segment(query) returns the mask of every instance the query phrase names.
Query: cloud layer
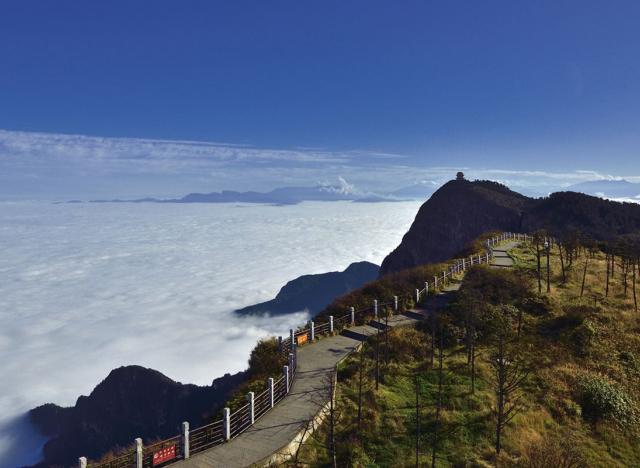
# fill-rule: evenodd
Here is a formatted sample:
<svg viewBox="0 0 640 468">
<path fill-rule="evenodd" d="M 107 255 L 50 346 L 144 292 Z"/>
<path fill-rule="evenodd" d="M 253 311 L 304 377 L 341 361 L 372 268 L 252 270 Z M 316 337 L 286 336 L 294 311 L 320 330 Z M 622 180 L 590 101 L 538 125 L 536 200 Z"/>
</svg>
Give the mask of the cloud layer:
<svg viewBox="0 0 640 468">
<path fill-rule="evenodd" d="M 306 313 L 276 318 L 237 318 L 232 310 L 272 298 L 283 284 L 300 275 L 345 269 L 353 261 L 366 260 L 379 263 L 398 243 L 416 214 L 418 203 L 365 204 L 337 203 L 309 203 L 288 207 L 216 205 L 156 205 L 0 203 L 0 245 L 9 246 L 0 257 L 0 375 L 11 377 L 0 379 L 0 466 L 16 466 L 2 458 L 12 444 L 17 428 L 8 421 L 31 407 L 47 402 L 71 405 L 79 394 L 88 394 L 112 368 L 129 363 L 155 368 L 179 381 L 209 384 L 214 377 L 245 368 L 250 349 L 261 336 L 286 334 L 289 328 L 305 322 Z"/>
<path fill-rule="evenodd" d="M 438 166 L 430 164 L 430 155 L 402 155 L 370 151 L 332 151 L 314 148 L 272 149 L 222 143 L 99 137 L 22 132 L 0 130 L 0 199 L 42 198 L 53 199 L 76 198 L 173 197 L 192 192 L 210 192 L 224 189 L 245 190 L 266 190 L 285 185 L 314 185 L 318 183 L 333 183 L 341 178 L 345 190 L 359 189 L 365 192 L 387 192 L 424 181 L 438 185 L 452 178 L 458 170 L 463 170 L 469 178 L 497 180 L 517 189 L 534 194 L 544 194 L 582 181 L 613 178 L 617 177 L 586 168 L 573 171 L 556 172 L 533 170 L 514 170 L 501 167 L 465 166 Z M 640 181 L 640 176 L 629 174 L 624 177 L 632 181 Z"/>
</svg>

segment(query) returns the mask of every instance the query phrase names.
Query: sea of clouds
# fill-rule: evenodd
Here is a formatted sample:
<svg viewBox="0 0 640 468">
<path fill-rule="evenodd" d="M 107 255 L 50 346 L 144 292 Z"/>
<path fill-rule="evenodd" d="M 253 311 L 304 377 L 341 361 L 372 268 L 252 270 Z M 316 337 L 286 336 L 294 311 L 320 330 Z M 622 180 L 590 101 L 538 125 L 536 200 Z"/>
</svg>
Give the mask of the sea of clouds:
<svg viewBox="0 0 640 468">
<path fill-rule="evenodd" d="M 43 439 L 34 435 L 24 416 L 28 409 L 47 402 L 72 406 L 79 395 L 86 395 L 115 367 L 134 363 L 156 369 L 178 381 L 209 385 L 214 377 L 245 369 L 249 351 L 260 337 L 286 334 L 289 329 L 309 319 L 305 312 L 278 318 L 238 318 L 232 310 L 272 298 L 283 284 L 299 275 L 345 269 L 353 261 L 367 260 L 378 264 L 400 241 L 416 214 L 419 203 L 311 203 L 282 207 L 253 205 L 183 204 L 57 204 L 29 202 L 0 202 L 0 323 L 0 467 L 37 461 Z"/>
</svg>

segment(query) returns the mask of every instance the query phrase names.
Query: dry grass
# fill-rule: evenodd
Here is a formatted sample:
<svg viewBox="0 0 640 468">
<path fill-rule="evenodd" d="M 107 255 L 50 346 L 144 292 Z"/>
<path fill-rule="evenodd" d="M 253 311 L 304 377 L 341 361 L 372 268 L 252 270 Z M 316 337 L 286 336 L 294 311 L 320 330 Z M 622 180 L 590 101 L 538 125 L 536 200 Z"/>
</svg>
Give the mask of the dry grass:
<svg viewBox="0 0 640 468">
<path fill-rule="evenodd" d="M 563 466 L 570 468 L 581 466 L 595 467 L 640 466 L 640 438 L 636 427 L 621 429 L 612 421 L 586 422 L 582 416 L 578 383 L 584 375 L 599 375 L 620 386 L 637 404 L 640 400 L 640 315 L 634 312 L 630 286 L 625 298 L 620 272 L 611 280 L 609 297 L 604 298 L 605 265 L 603 253 L 589 259 L 584 295 L 580 297 L 584 256 L 575 259 L 573 267 L 566 270 L 567 281 L 563 283 L 557 251 L 551 255 L 551 293 L 547 295 L 544 282 L 542 295 L 549 298 L 549 313 L 541 316 L 525 314 L 524 330 L 519 345 L 533 369 L 524 390 L 524 409 L 503 432 L 503 452 L 497 457 L 493 448 L 494 428 L 492 413 L 496 399 L 492 387 L 492 370 L 488 363 L 490 352 L 485 343 L 477 364 L 478 386 L 475 395 L 469 394 L 469 373 L 463 348 L 458 345 L 446 349 L 445 368 L 447 390 L 442 418 L 446 427 L 455 428 L 442 439 L 438 466 Z M 428 336 L 419 330 L 396 330 L 393 343 L 404 353 L 386 371 L 385 381 L 378 393 L 368 391 L 366 432 L 360 442 L 354 442 L 352 429 L 356 390 L 356 376 L 347 372 L 339 385 L 339 404 L 344 410 L 338 441 L 352 454 L 343 466 L 414 466 L 414 419 L 412 409 L 415 397 L 412 374 L 421 373 L 424 382 L 422 427 L 426 434 L 432 427 L 436 380 L 433 371 L 427 370 L 425 348 Z M 532 295 L 537 296 L 535 256 L 529 245 L 512 251 L 518 267 L 534 278 Z M 327 466 L 326 452 L 316 445 L 307 450 L 306 462 L 312 466 Z M 430 440 L 428 434 L 423 441 L 422 463 L 429 465 Z M 345 362 L 345 367 L 356 365 L 354 357 Z"/>
</svg>

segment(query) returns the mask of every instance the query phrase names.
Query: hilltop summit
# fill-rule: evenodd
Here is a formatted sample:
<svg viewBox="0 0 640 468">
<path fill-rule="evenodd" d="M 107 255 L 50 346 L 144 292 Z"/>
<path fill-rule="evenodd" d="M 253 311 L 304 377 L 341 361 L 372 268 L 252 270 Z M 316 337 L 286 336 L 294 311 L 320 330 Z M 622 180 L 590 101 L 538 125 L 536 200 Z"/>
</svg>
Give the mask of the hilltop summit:
<svg viewBox="0 0 640 468">
<path fill-rule="evenodd" d="M 640 205 L 610 201 L 576 192 L 558 192 L 544 198 L 535 199 L 520 194 L 499 183 L 490 181 L 466 181 L 462 173 L 458 173 L 455 180 L 451 180 L 434 193 L 429 200 L 422 205 L 410 229 L 404 236 L 400 245 L 386 257 L 381 266 L 380 275 L 386 274 L 426 263 L 443 261 L 457 254 L 470 242 L 485 232 L 496 230 L 520 232 L 531 232 L 541 228 L 559 235 L 570 230 L 579 231 L 595 239 L 606 239 L 640 230 Z"/>
</svg>

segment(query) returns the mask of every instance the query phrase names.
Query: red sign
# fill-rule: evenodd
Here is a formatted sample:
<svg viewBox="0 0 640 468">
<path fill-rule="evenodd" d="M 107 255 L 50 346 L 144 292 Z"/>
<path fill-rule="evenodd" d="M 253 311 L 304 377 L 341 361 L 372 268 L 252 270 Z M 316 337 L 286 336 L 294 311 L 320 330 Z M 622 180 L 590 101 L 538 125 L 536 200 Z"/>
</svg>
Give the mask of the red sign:
<svg viewBox="0 0 640 468">
<path fill-rule="evenodd" d="M 158 451 L 154 452 L 153 457 L 153 466 L 155 466 L 176 458 L 176 445 L 172 445 L 172 446 L 164 448 Z"/>
</svg>

